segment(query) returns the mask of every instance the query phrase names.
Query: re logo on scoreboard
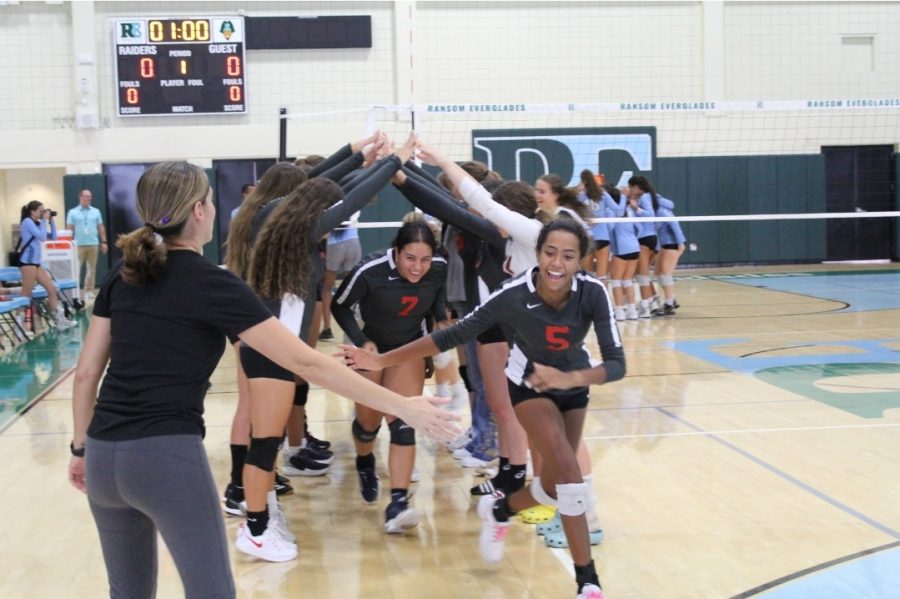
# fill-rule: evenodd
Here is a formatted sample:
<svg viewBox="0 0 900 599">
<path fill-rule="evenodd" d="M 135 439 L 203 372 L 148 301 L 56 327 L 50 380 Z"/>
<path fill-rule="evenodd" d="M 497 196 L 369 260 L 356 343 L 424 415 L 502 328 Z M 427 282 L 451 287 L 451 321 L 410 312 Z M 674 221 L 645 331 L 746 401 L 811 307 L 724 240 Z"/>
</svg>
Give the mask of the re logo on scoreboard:
<svg viewBox="0 0 900 599">
<path fill-rule="evenodd" d="M 146 43 L 146 30 L 145 23 L 141 21 L 117 21 L 116 43 L 121 44 L 141 44 Z"/>
</svg>

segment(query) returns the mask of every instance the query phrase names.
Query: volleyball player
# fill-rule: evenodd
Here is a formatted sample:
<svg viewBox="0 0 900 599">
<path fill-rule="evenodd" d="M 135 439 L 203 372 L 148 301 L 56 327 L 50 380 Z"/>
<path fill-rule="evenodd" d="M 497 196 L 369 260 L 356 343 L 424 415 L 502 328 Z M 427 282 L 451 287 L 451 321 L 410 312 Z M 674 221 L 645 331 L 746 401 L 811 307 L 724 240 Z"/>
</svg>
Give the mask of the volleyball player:
<svg viewBox="0 0 900 599">
<path fill-rule="evenodd" d="M 612 224 L 610 234 L 612 259 L 610 265 L 610 287 L 612 291 L 614 306 L 614 314 L 617 321 L 638 319 L 639 315 L 635 305 L 635 293 L 633 285 L 633 279 L 637 270 L 641 247 L 639 240 L 641 225 L 630 222 Z M 624 216 L 631 217 L 635 216 L 635 206 L 629 204 L 626 195 L 620 195 L 621 191 L 607 184 L 604 188 L 615 203 L 615 216 L 620 217 Z"/>
<path fill-rule="evenodd" d="M 640 297 L 638 312 L 639 318 L 650 318 L 653 307 L 652 303 L 656 296 L 655 290 L 650 276 L 650 267 L 657 253 L 658 240 L 656 232 L 656 223 L 652 222 L 639 224 L 638 240 L 640 247 L 637 267 L 634 278 L 639 288 Z M 636 201 L 637 206 L 632 206 L 636 217 L 650 217 L 655 216 L 659 207 L 657 193 L 646 177 L 638 175 L 630 178 L 628 182 L 629 195 L 632 200 Z"/>
<path fill-rule="evenodd" d="M 657 232 L 660 245 L 660 251 L 656 263 L 656 271 L 657 279 L 664 292 L 665 297 L 664 304 L 654 311 L 654 316 L 673 316 L 678 305 L 676 299 L 673 274 L 679 259 L 685 250 L 685 243 L 686 239 L 678 221 L 657 223 Z M 659 207 L 656 212 L 658 216 L 674 216 L 674 202 L 660 195 L 656 195 Z"/>
<path fill-rule="evenodd" d="M 393 175 L 411 155 L 413 146 L 412 141 L 391 156 L 372 166 L 345 197 L 340 186 L 325 178 L 310 179 L 284 198 L 271 201 L 256 217 L 263 224 L 254 244 L 247 281 L 284 325 L 304 340 L 310 337 L 312 319 L 309 308 L 315 304 L 318 280 L 322 273 L 322 265 L 316 247 L 321 238 L 359 209 L 390 180 Z M 290 532 L 273 490 L 273 470 L 269 464 L 248 459 L 257 446 L 268 452 L 274 444 L 276 452 L 282 440 L 289 415 L 296 405 L 305 405 L 308 383 L 297 386 L 293 373 L 280 367 L 251 348 L 242 345 L 240 352 L 241 362 L 249 382 L 251 422 L 253 436 L 243 474 L 247 509 L 247 527 L 237 539 L 236 547 L 243 552 L 272 561 L 295 558 L 294 536 Z M 290 457 L 284 468 L 285 474 L 322 474 L 328 465 L 317 463 L 308 451 Z M 253 540 L 263 534 L 271 524 L 278 535 L 287 542 L 284 553 L 261 551 Z"/>
<path fill-rule="evenodd" d="M 434 254 L 437 245 L 432 230 L 424 222 L 409 222 L 399 229 L 389 249 L 369 254 L 348 274 L 335 294 L 331 307 L 334 318 L 356 346 L 384 352 L 425 335 L 425 320 L 430 317 L 439 323 L 446 320 L 445 292 L 446 260 Z M 408 492 L 415 459 L 415 433 L 401 418 L 358 404 L 351 429 L 357 453 L 356 464 L 362 498 L 369 503 L 377 502 L 379 493 L 379 482 L 375 470 L 374 444 L 383 419 L 387 421 L 390 434 L 389 467 L 391 499 L 385 511 L 384 531 L 388 533 L 399 533 L 418 524 L 419 514 L 408 505 Z M 425 377 L 425 366 L 421 357 L 398 363 L 382 371 L 363 374 L 370 380 L 402 395 L 421 394 Z M 357 305 L 363 322 L 361 329 L 353 313 Z"/>
<path fill-rule="evenodd" d="M 605 282 L 608 278 L 610 246 L 609 228 L 607 223 L 593 223 L 591 227 L 591 236 L 593 240 L 593 248 L 583 266 L 586 270 L 594 272 L 596 276 Z M 580 174 L 580 190 L 578 196 L 578 200 L 590 208 L 592 217 L 604 217 L 607 212 L 603 204 L 604 193 L 592 171 L 585 168 Z"/>
<path fill-rule="evenodd" d="M 278 163 L 269 168 L 263 175 L 255 188 L 243 203 L 241 209 L 231 221 L 227 244 L 227 267 L 234 273 L 245 279 L 251 252 L 251 234 L 253 218 L 268 202 L 286 195 L 307 180 L 306 172 L 289 163 Z M 238 388 L 238 401 L 232 423 L 230 438 L 231 474 L 223 496 L 223 509 L 228 515 L 243 516 L 245 509 L 241 506 L 245 499 L 243 479 L 244 462 L 250 443 L 250 427 L 249 384 L 240 362 L 240 341 L 236 340 L 233 347 L 237 359 L 235 360 Z M 276 490 L 282 494 L 291 493 L 294 489 L 284 480 L 276 483 Z"/>
<path fill-rule="evenodd" d="M 511 274 L 521 272 L 537 265 L 535 257 L 537 238 L 540 233 L 543 220 L 550 214 L 544 210 L 535 210 L 536 200 L 529 185 L 519 182 L 511 182 L 497 188 L 492 196 L 457 164 L 430 146 L 420 142 L 418 151 L 421 158 L 441 168 L 444 174 L 458 194 L 472 208 L 495 224 L 500 232 L 507 237 L 505 271 Z M 523 521 L 533 524 L 546 523 L 555 517 L 556 511 L 541 504 L 523 511 L 520 517 Z M 581 443 L 577 450 L 577 457 L 584 480 L 592 480 L 592 466 L 589 453 L 585 444 Z M 603 534 L 594 506 L 588 512 L 590 531 L 589 541 L 594 545 L 602 541 Z M 517 471 L 506 487 L 512 492 L 524 484 L 525 471 Z M 535 477 L 539 477 L 541 469 L 541 456 L 539 452 L 532 452 Z M 482 493 L 488 490 L 484 483 L 480 489 Z M 545 197 L 544 201 L 552 201 L 553 197 Z M 579 225 L 586 230 L 583 220 Z M 519 425 L 514 413 L 512 419 Z M 549 541 L 551 537 L 545 536 L 545 541 Z M 563 218 L 570 216 L 564 213 Z M 473 494 L 479 494 L 473 489 Z"/>
<path fill-rule="evenodd" d="M 499 444 L 499 464 L 497 474 L 491 479 L 473 487 L 470 492 L 476 496 L 489 494 L 497 490 L 511 492 L 523 487 L 525 482 L 527 453 L 527 438 L 513 411 L 502 369 L 508 357 L 508 346 L 504 332 L 498 325 L 478 335 L 478 358 L 487 401 L 496 419 Z M 441 220 L 481 238 L 486 246 L 482 252 L 482 268 L 478 271 L 483 277 L 484 290 L 477 303 L 483 301 L 512 274 L 503 270 L 507 262 L 504 258 L 508 243 L 507 238 L 494 223 L 463 208 L 446 190 L 430 181 L 426 174 L 413 166 L 408 166 L 396 182 L 406 197 L 417 207 Z M 507 204 L 523 218 L 540 225 L 533 217 L 537 206 L 531 188 L 527 184 L 515 182 L 500 184 L 494 191 L 494 198 L 499 202 Z M 500 267 L 491 269 L 485 268 L 493 264 Z M 458 167 L 465 175 L 470 176 L 462 167 Z M 499 256 L 500 260 L 493 260 L 493 256 Z"/>
<path fill-rule="evenodd" d="M 543 226 L 536 244 L 538 265 L 509 280 L 485 303 L 455 325 L 388 352 L 379 354 L 361 347 L 340 346 L 346 364 L 358 369 L 376 370 L 437 353 L 465 342 L 490 326 L 501 324 L 513 331 L 513 344 L 505 371 L 517 415 L 544 461 L 543 476 L 526 488 L 507 496 L 501 493 L 480 498 L 477 510 L 483 523 L 478 546 L 485 561 L 501 561 L 510 518 L 518 511 L 540 503 L 558 506 L 574 564 L 579 598 L 602 597 L 590 550 L 588 528 L 585 514 L 594 498 L 588 484 L 583 481 L 575 450 L 580 442 L 590 386 L 621 380 L 625 373 L 624 351 L 604 284 L 596 278 L 580 271 L 580 262 L 588 252 L 588 238 L 581 226 L 565 218 Z M 593 325 L 602 356 L 602 364 L 594 367 L 583 341 Z"/>
<path fill-rule="evenodd" d="M 561 178 L 557 175 L 551 173 L 538 178 L 534 187 L 535 199 L 539 208 L 552 216 L 560 214 L 565 214 L 577 222 L 590 234 L 591 228 L 585 220 L 589 215 L 587 206 L 578 200 L 576 195 L 572 190 L 565 186 Z"/>
<path fill-rule="evenodd" d="M 362 151 L 367 148 L 373 151 L 377 134 L 340 148 L 330 157 L 309 168 L 302 168 L 290 163 L 278 163 L 268 169 L 231 223 L 227 244 L 227 263 L 229 270 L 246 278 L 255 239 L 267 215 L 277 206 L 277 199 L 285 197 L 311 176 L 334 180 L 343 176 L 362 165 L 367 157 Z M 243 478 L 244 463 L 250 442 L 250 429 L 249 384 L 243 370 L 239 354 L 239 345 L 235 345 L 238 386 L 238 405 L 233 419 L 231 435 L 231 478 L 224 495 L 224 510 L 227 514 L 241 516 L 246 511 Z M 331 455 L 329 449 L 330 443 L 318 440 L 309 433 L 305 419 L 305 404 L 309 388 L 307 383 L 298 380 L 295 392 L 295 406 L 288 424 L 288 444 L 293 443 L 296 448 L 287 452 L 297 458 L 284 466 L 291 475 L 320 476 L 327 472 Z M 294 491 L 288 480 L 275 471 L 275 492 L 280 495 Z M 313 289 L 320 277 L 315 248 L 310 248 L 315 275 L 309 279 Z M 309 329 L 314 319 L 314 311 L 306 308 L 302 324 L 303 333 Z M 317 306 L 314 299 L 312 304 L 307 301 L 306 306 Z M 308 449 L 299 450 L 300 445 L 308 445 Z"/>
<path fill-rule="evenodd" d="M 124 254 L 102 285 L 76 369 L 73 397 L 74 429 L 68 475 L 71 484 L 86 493 L 99 534 L 112 597 L 151 598 L 157 593 L 157 537 L 160 533 L 174 559 L 188 599 L 236 596 L 216 490 L 202 441 L 204 432 L 203 403 L 209 380 L 225 348 L 225 340 L 239 338 L 285 368 L 373 408 L 393 413 L 440 441 L 459 433 L 450 422 L 457 418 L 432 406 L 427 398 L 405 398 L 373 384 L 312 349 L 279 323 L 240 278 L 202 258 L 202 247 L 211 241 L 216 212 L 207 176 L 201 168 L 180 161 L 153 165 L 142 175 L 137 187 L 137 211 L 145 224 L 116 242 Z M 271 450 L 251 453 L 247 460 L 271 465 L 275 456 Z M 267 547 L 273 540 L 264 536 L 255 542 Z"/>
</svg>

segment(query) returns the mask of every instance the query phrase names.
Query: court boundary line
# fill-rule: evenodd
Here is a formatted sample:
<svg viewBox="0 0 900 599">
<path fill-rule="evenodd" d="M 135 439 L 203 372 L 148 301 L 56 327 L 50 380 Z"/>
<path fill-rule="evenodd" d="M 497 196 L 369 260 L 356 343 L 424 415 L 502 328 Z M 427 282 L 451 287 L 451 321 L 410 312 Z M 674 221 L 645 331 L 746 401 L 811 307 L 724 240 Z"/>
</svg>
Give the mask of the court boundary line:
<svg viewBox="0 0 900 599">
<path fill-rule="evenodd" d="M 900 547 L 900 541 L 864 550 L 812 566 L 763 584 L 741 593 L 730 598 L 731 599 L 745 599 L 782 585 L 821 570 L 825 570 L 834 566 L 870 555 L 895 548 Z"/>
<path fill-rule="evenodd" d="M 782 432 L 799 432 L 829 430 L 862 429 L 873 428 L 900 428 L 900 423 L 884 423 L 872 424 L 842 425 L 829 425 L 806 427 L 789 427 L 754 429 L 737 429 L 713 431 L 707 431 L 700 429 L 688 432 L 650 433 L 644 434 L 614 435 L 584 436 L 584 441 L 631 439 L 675 437 L 708 436 L 735 434 L 750 434 Z M 658 406 L 646 408 L 658 411 L 664 411 L 666 407 Z M 733 404 L 718 404 L 716 405 L 728 406 Z M 688 426 L 692 426 L 689 422 L 683 421 Z M 900 538 L 900 532 L 897 537 Z"/>
<path fill-rule="evenodd" d="M 657 408 L 657 410 L 670 418 L 687 426 L 705 435 L 711 439 L 769 471 L 779 477 L 845 513 L 894 538 L 900 540 L 900 532 L 899 532 L 832 497 L 760 458 L 713 433 L 708 432 L 687 420 L 663 408 Z M 900 426 L 900 423 L 896 424 L 891 423 L 890 426 Z M 866 426 L 864 425 L 850 425 L 854 426 Z"/>
</svg>

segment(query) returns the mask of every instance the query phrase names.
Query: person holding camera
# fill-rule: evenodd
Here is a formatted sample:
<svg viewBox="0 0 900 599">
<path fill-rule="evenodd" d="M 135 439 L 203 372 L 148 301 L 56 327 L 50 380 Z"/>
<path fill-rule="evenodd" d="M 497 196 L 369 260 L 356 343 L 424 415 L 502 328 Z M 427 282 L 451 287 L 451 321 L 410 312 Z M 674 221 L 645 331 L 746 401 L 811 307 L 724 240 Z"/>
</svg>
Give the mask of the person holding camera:
<svg viewBox="0 0 900 599">
<path fill-rule="evenodd" d="M 57 229 L 53 218 L 58 215 L 56 211 L 45 209 L 41 202 L 35 200 L 22 207 L 19 246 L 21 253 L 19 259 L 19 266 L 22 282 L 22 296 L 31 299 L 35 282 L 40 283 L 47 291 L 51 314 L 55 314 L 56 318 L 50 325 L 63 329 L 75 326 L 75 322 L 66 318 L 63 308 L 58 299 L 56 287 L 48 271 L 41 266 L 42 241 L 57 239 Z"/>
</svg>

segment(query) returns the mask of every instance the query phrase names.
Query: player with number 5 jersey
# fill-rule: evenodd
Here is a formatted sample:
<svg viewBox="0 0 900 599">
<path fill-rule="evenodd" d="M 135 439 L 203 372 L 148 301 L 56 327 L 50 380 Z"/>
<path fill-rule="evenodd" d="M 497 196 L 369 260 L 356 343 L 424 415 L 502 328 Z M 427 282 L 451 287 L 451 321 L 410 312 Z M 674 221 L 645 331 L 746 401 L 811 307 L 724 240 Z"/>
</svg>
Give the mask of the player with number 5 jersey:
<svg viewBox="0 0 900 599">
<path fill-rule="evenodd" d="M 515 411 L 532 444 L 544 458 L 542 477 L 535 477 L 531 485 L 506 496 L 500 493 L 480 499 L 477 511 L 483 523 L 479 543 L 482 558 L 493 563 L 503 559 L 504 541 L 513 514 L 538 504 L 557 506 L 573 560 L 579 598 L 599 598 L 603 596 L 591 554 L 586 513 L 592 510 L 593 494 L 581 474 L 575 452 L 581 438 L 590 386 L 620 380 L 625 374 L 624 352 L 605 285 L 597 278 L 582 271 L 579 264 L 588 252 L 589 240 L 582 226 L 570 219 L 559 219 L 544 226 L 537 237 L 537 265 L 509 280 L 476 310 L 456 324 L 387 353 L 376 354 L 357 347 L 341 346 L 345 363 L 357 369 L 375 370 L 446 350 L 467 341 L 492 326 L 504 325 L 512 345 L 506 371 L 510 394 Z M 593 324 L 603 363 L 593 364 L 583 342 Z"/>
</svg>

